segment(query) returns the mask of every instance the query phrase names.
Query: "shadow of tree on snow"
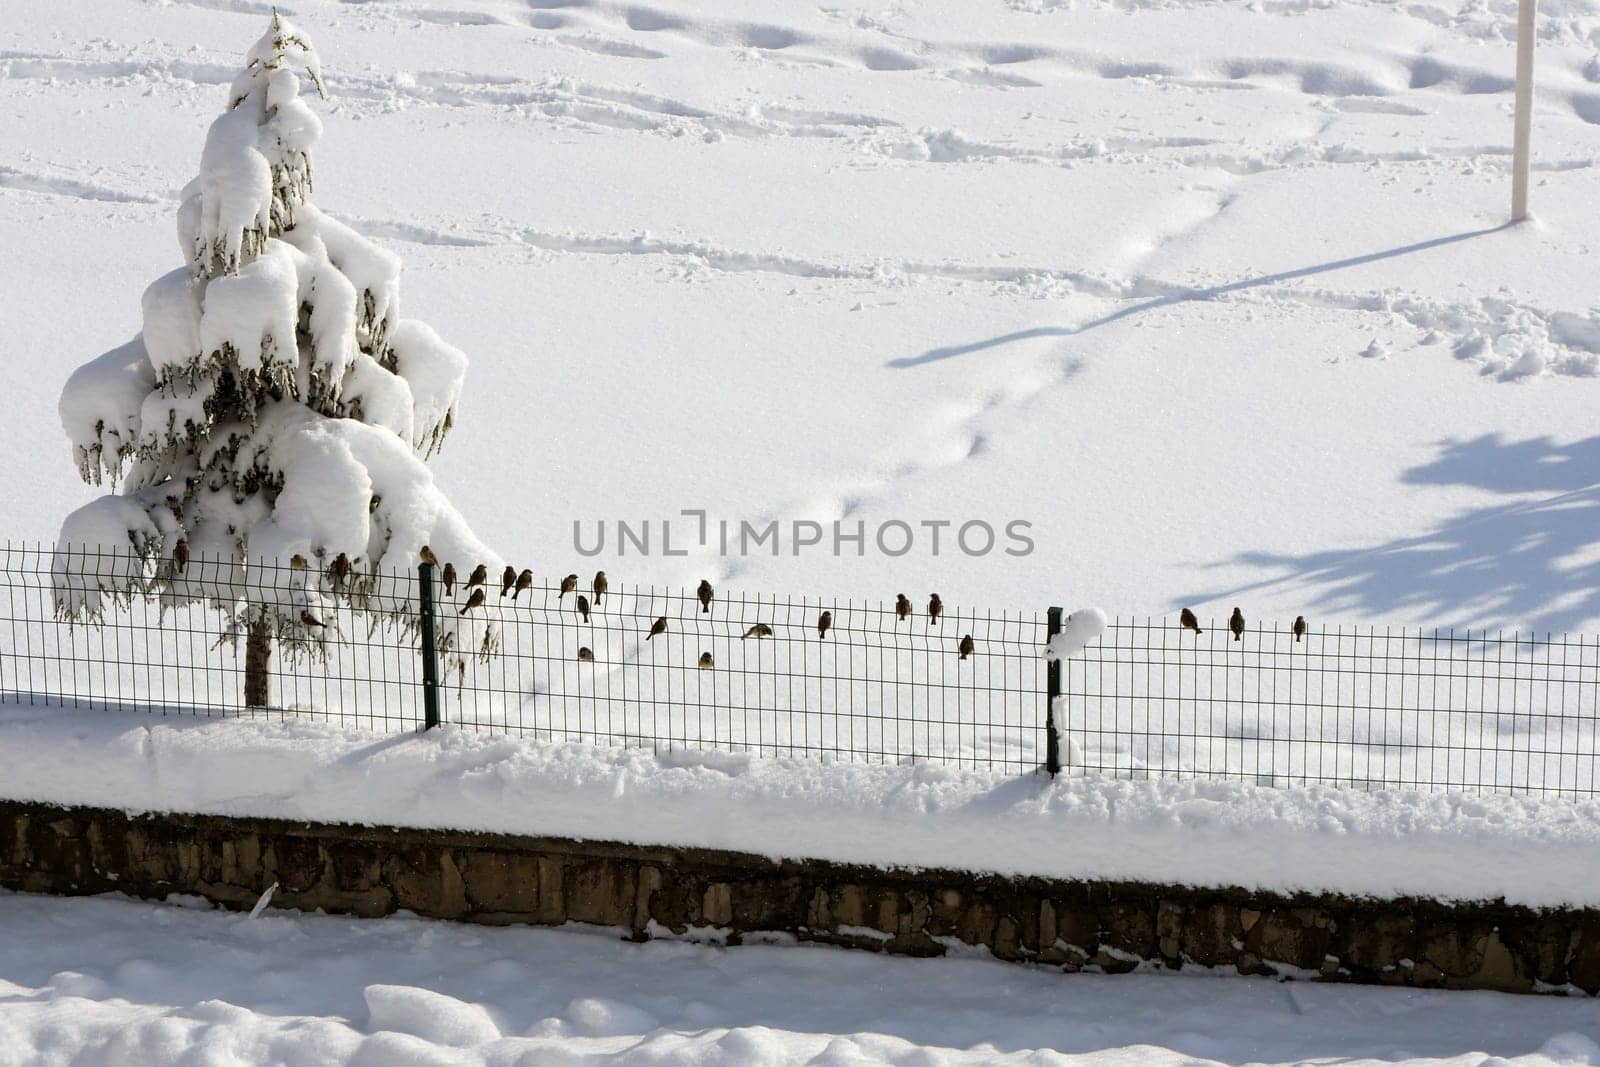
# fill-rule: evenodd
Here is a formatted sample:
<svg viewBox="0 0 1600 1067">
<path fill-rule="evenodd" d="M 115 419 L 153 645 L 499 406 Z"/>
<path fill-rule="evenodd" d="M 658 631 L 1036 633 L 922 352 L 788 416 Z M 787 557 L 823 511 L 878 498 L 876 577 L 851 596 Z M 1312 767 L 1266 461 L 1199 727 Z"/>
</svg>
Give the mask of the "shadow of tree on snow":
<svg viewBox="0 0 1600 1067">
<path fill-rule="evenodd" d="M 1445 441 L 1437 459 L 1403 473 L 1401 483 L 1420 486 L 1468 486 L 1523 498 L 1511 503 L 1468 509 L 1426 533 L 1354 551 L 1330 551 L 1301 554 L 1246 552 L 1234 561 L 1273 572 L 1275 576 L 1238 588 L 1191 596 L 1190 602 L 1222 599 L 1268 587 L 1313 586 L 1306 611 L 1358 621 L 1374 615 L 1399 615 L 1429 626 L 1565 632 L 1600 613 L 1600 436 L 1562 446 L 1545 437 L 1510 442 L 1490 433 L 1468 440 Z M 1548 494 L 1541 499 L 1525 499 L 1530 492 Z"/>
</svg>

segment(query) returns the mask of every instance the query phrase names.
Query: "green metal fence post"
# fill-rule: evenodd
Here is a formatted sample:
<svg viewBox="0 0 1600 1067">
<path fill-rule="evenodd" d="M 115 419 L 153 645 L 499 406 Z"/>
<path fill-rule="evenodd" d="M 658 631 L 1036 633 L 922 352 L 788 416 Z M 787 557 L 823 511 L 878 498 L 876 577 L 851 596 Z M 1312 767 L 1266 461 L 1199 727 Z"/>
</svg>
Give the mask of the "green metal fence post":
<svg viewBox="0 0 1600 1067">
<path fill-rule="evenodd" d="M 424 562 L 418 566 L 419 586 L 420 648 L 422 663 L 425 730 L 431 729 L 440 725 L 437 658 L 434 625 L 433 580 L 431 564 Z"/>
<path fill-rule="evenodd" d="M 1061 696 L 1061 664 L 1059 659 L 1050 659 L 1047 666 L 1046 746 L 1046 759 L 1045 768 L 1053 778 L 1060 770 L 1060 739 L 1055 717 L 1057 698 Z M 1052 605 L 1047 611 L 1047 640 L 1061 633 L 1063 609 Z"/>
</svg>

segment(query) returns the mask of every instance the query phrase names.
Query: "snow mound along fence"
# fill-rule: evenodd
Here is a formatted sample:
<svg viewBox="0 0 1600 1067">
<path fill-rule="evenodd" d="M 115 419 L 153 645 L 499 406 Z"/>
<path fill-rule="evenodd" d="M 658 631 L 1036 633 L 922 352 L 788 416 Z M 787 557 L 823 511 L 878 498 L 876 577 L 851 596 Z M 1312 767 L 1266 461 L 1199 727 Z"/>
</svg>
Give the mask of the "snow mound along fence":
<svg viewBox="0 0 1600 1067">
<path fill-rule="evenodd" d="M 1097 609 L 1027 613 L 927 604 L 692 592 L 573 577 L 549 582 L 509 565 L 499 574 L 472 560 L 352 572 L 330 560 L 155 559 L 125 551 L 6 545 L 0 552 L 6 617 L 0 620 L 0 692 L 16 703 L 68 703 L 135 710 L 308 718 L 379 731 L 412 731 L 442 722 L 493 733 L 668 751 L 705 749 L 881 764 L 934 763 L 1019 774 L 1037 771 L 1130 778 L 1225 778 L 1259 784 L 1491 791 L 1585 798 L 1600 796 L 1600 638 L 1366 627 L 1179 619 L 1109 620 Z M 275 645 L 250 651 L 239 622 L 258 604 L 277 606 Z M 88 594 L 101 610 L 64 616 L 57 606 Z M 271 694 L 265 703 L 245 703 L 253 671 Z"/>
</svg>

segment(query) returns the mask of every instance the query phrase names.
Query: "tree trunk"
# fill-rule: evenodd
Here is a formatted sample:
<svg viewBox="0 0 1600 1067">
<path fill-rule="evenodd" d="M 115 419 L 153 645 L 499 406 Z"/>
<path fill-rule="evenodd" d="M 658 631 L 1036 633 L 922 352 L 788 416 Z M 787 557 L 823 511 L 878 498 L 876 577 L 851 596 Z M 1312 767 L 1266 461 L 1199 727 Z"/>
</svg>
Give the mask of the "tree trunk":
<svg viewBox="0 0 1600 1067">
<path fill-rule="evenodd" d="M 265 617 L 249 623 L 246 650 L 244 685 L 245 704 L 249 707 L 267 707 L 271 699 L 270 666 L 272 651 L 271 621 Z"/>
</svg>

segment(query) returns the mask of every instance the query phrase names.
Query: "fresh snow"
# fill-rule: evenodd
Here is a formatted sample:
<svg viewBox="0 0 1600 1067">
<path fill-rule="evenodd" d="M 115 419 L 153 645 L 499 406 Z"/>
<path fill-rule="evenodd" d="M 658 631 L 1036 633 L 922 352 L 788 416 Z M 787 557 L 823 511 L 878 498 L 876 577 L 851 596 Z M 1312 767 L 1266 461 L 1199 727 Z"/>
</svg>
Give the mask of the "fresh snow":
<svg viewBox="0 0 1600 1067">
<path fill-rule="evenodd" d="M 432 464 L 438 487 L 504 557 L 548 577 L 605 565 L 617 581 L 879 598 L 940 591 L 951 608 L 1098 604 L 1114 616 L 1243 610 L 1252 619 L 1600 631 L 1600 568 L 1595 551 L 1600 335 L 1594 264 L 1600 113 L 1595 0 L 1540 5 L 1531 225 L 1497 230 L 1508 214 L 1514 5 L 1442 0 L 1397 4 L 1140 0 L 935 2 L 867 8 L 681 0 L 523 5 L 497 0 L 299 1 L 291 18 L 318 46 L 328 99 L 299 98 L 322 125 L 315 176 L 317 205 L 406 264 L 406 308 L 472 357 L 449 447 Z M 0 235 L 16 253 L 0 258 L 0 337 L 28 370 L 7 380 L 8 434 L 30 445 L 26 460 L 0 465 L 0 510 L 12 538 L 54 539 L 60 517 L 95 495 L 77 482 L 52 412 L 70 371 L 138 330 L 142 287 L 177 265 L 171 223 L 248 46 L 265 29 L 266 3 L 86 1 L 35 5 L 0 28 Z M 908 555 L 660 556 L 660 522 L 688 507 L 717 519 L 855 521 L 1032 521 L 1032 556 L 933 554 L 926 534 Z M 572 525 L 655 520 L 654 557 L 578 559 Z M 327 254 L 351 282 L 372 292 L 392 271 L 343 257 L 326 225 Z"/>
<path fill-rule="evenodd" d="M 1600 633 L 1596 172 L 1600 161 L 1600 4 L 1582 0 L 1540 5 L 1531 224 L 1506 230 L 1515 4 L 1472 0 L 983 0 L 849 7 L 692 0 L 298 1 L 283 10 L 321 49 L 293 57 L 328 101 L 269 79 L 289 149 L 317 141 L 316 207 L 296 208 L 315 241 L 285 240 L 238 287 L 273 291 L 273 308 L 218 300 L 215 322 L 178 257 L 206 241 L 226 256 L 262 223 L 262 171 L 242 120 L 208 134 L 271 7 L 256 0 L 30 3 L 0 22 L 0 330 L 8 363 L 0 534 L 45 542 L 103 490 L 78 481 L 158 427 L 203 415 L 207 393 L 157 393 L 156 371 L 225 336 L 258 363 L 303 283 L 318 288 L 317 347 L 369 424 L 322 437 L 291 423 L 263 427 L 269 449 L 292 439 L 342 487 L 290 500 L 302 523 L 261 531 L 281 551 L 370 532 L 339 498 L 365 474 L 423 501 L 447 557 L 497 550 L 548 577 L 605 566 L 616 582 L 882 599 L 938 590 L 952 610 L 1097 603 L 1110 614 L 1261 618 Z M 261 913 L 256 919 L 113 900 L 65 901 L 0 897 L 0 1063 L 425 1062 L 1387 1063 L 1458 1067 L 1600 1063 L 1600 1025 L 1589 1002 L 1194 979 L 1071 977 L 971 960 L 905 961 L 819 949 L 622 944 L 603 935 Z M 1595 802 L 1038 778 L 533 745 L 463 733 L 376 739 L 320 727 L 7 708 L 0 715 L 0 792 L 42 800 L 650 839 L 867 861 L 1234 884 L 1597 905 Z M 888 523 L 1029 521 L 1033 554 L 972 557 L 922 536 L 908 554 L 659 555 L 665 518 L 683 547 L 687 508 L 727 522 Z M 103 497 L 71 532 L 88 541 L 171 536 L 159 500 Z M 399 376 L 363 360 L 337 326 L 354 291 L 387 329 Z M 657 556 L 615 558 L 616 521 L 653 521 Z M 578 558 L 572 528 L 607 521 L 613 537 L 601 561 Z M 447 344 L 399 319 L 399 258 L 405 258 L 406 313 L 434 323 Z M 420 469 L 450 421 L 451 447 Z"/>
<path fill-rule="evenodd" d="M 1600 801 L 1355 791 L 1326 787 L 1284 789 L 1223 782 L 1149 781 L 964 772 L 933 765 L 907 767 L 759 758 L 726 752 L 664 752 L 545 744 L 448 727 L 425 734 L 382 737 L 305 722 L 141 716 L 53 707 L 0 707 L 0 794 L 13 799 L 130 809 L 442 828 L 731 849 L 770 856 L 1059 877 L 1464 900 L 1495 899 L 1531 906 L 1600 907 Z"/>
<path fill-rule="evenodd" d="M 1050 638 L 1045 647 L 1045 654 L 1048 659 L 1058 660 L 1072 657 L 1080 653 L 1103 632 L 1108 622 L 1106 613 L 1098 608 L 1082 608 L 1067 615 L 1063 621 L 1061 631 Z"/>
<path fill-rule="evenodd" d="M 975 959 L 914 960 L 810 945 L 715 947 L 670 941 L 630 944 L 611 931 L 473 927 L 404 917 L 359 920 L 271 911 L 257 917 L 206 909 L 195 901 L 152 904 L 111 897 L 71 900 L 0 894 L 0 1066 L 165 1067 L 174 1064 L 538 1065 L 633 1064 L 747 1067 L 788 1064 L 1061 1067 L 1090 1064 L 1186 1067 L 1336 1063 L 1349 1067 L 1564 1067 L 1600 1063 L 1600 1020 L 1592 1000 L 1132 974 L 1108 979 Z"/>
</svg>

